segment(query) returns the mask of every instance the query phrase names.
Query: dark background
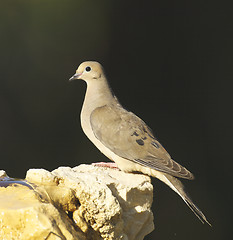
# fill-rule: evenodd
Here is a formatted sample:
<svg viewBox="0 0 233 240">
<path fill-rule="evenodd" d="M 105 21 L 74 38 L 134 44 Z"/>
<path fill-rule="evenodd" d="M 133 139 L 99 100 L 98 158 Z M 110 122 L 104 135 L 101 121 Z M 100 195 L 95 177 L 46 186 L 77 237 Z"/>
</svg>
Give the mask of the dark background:
<svg viewBox="0 0 233 240">
<path fill-rule="evenodd" d="M 53 0 L 15 1 L 0 1 L 0 167 L 12 177 L 24 178 L 28 168 L 43 168 L 52 170 L 60 166 L 75 166 L 80 164 L 107 160 L 85 136 L 80 126 L 79 116 L 86 88 L 85 83 L 81 81 L 67 82 L 80 63 L 86 60 L 97 60 L 103 64 L 113 90 L 124 106 L 137 114 L 154 130 L 155 134 L 175 160 L 184 165 L 196 175 L 195 182 L 183 181 L 191 196 L 214 226 L 202 225 L 176 194 L 157 180 L 153 178 L 154 192 L 153 210 L 155 218 L 155 230 L 145 239 L 196 239 L 229 239 L 232 235 L 232 155 L 230 151 L 232 147 L 232 106 L 231 102 L 233 69 L 233 20 L 232 7 L 224 1 L 173 1 L 169 0 L 145 1 L 127 1 Z"/>
</svg>

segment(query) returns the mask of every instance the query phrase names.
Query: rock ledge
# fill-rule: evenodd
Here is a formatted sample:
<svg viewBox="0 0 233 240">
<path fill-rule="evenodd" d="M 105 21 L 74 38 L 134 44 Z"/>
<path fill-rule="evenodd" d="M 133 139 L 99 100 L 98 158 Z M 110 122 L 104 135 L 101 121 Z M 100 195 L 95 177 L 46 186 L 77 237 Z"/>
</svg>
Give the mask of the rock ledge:
<svg viewBox="0 0 233 240">
<path fill-rule="evenodd" d="M 89 165 L 81 165 L 73 168 L 67 167 L 61 167 L 51 172 L 43 169 L 31 169 L 27 171 L 25 180 L 20 180 L 9 178 L 4 171 L 0 171 L 0 235 L 4 240 L 21 239 L 27 240 L 40 239 L 62 239 L 66 240 L 77 239 L 109 239 L 138 240 L 142 239 L 154 229 L 153 219 L 153 215 L 150 208 L 153 200 L 153 187 L 148 176 L 137 174 L 125 173 L 121 171 Z"/>
</svg>

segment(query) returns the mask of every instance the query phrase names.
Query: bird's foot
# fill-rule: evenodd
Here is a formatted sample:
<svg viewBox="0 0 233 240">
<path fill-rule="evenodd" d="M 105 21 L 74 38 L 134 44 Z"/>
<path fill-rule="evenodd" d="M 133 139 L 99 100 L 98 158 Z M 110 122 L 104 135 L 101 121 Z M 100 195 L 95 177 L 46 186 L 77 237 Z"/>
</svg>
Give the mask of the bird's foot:
<svg viewBox="0 0 233 240">
<path fill-rule="evenodd" d="M 115 162 L 111 163 L 113 162 L 99 162 L 95 163 L 92 163 L 93 166 L 104 167 L 116 169 L 119 169 L 116 163 Z"/>
</svg>

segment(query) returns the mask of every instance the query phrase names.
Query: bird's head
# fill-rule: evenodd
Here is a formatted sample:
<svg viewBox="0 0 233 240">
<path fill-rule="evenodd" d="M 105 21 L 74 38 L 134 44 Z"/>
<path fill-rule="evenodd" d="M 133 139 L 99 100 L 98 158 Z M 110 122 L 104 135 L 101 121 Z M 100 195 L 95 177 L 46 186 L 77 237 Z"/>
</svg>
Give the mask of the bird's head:
<svg viewBox="0 0 233 240">
<path fill-rule="evenodd" d="M 96 80 L 102 77 L 104 73 L 103 70 L 103 69 L 100 63 L 93 61 L 87 61 L 82 63 L 81 63 L 78 68 L 76 72 L 69 80 L 70 81 L 78 79 L 81 79 L 87 82 L 94 80 Z"/>
</svg>

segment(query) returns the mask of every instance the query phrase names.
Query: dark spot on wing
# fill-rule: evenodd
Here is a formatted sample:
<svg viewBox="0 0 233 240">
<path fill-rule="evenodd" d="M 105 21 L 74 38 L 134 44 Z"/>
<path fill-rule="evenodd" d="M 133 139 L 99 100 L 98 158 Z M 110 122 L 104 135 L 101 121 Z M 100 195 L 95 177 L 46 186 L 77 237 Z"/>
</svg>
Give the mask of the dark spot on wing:
<svg viewBox="0 0 233 240">
<path fill-rule="evenodd" d="M 144 145 L 144 141 L 141 139 L 137 139 L 136 141 L 139 145 L 143 146 Z"/>
<path fill-rule="evenodd" d="M 154 142 L 150 143 L 157 148 L 159 148 L 160 147 L 158 143 Z"/>
<path fill-rule="evenodd" d="M 143 131 L 146 132 L 147 132 L 144 126 L 143 127 Z"/>
<path fill-rule="evenodd" d="M 148 137 L 143 137 L 142 140 L 146 140 L 147 138 Z"/>
<path fill-rule="evenodd" d="M 143 131 L 148 134 L 149 137 L 153 139 L 156 139 L 151 133 L 147 131 L 147 130 L 143 125 Z M 152 130 L 150 129 L 148 130 L 152 132 Z M 149 127 L 148 126 L 148 128 L 149 128 Z"/>
<path fill-rule="evenodd" d="M 139 135 L 135 130 L 131 136 L 139 136 Z"/>
</svg>

